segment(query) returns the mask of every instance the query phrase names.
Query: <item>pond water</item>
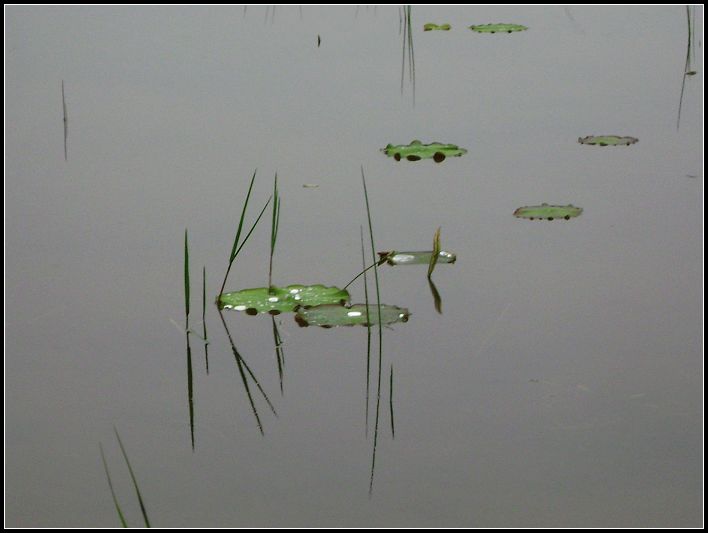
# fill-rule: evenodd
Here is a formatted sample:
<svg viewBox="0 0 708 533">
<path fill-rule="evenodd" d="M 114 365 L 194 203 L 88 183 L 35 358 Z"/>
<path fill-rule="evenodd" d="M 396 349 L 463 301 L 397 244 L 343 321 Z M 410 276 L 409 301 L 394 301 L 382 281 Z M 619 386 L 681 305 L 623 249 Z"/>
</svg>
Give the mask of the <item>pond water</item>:
<svg viewBox="0 0 708 533">
<path fill-rule="evenodd" d="M 28 7 L 6 9 L 6 216 L 5 501 L 7 526 L 120 526 L 98 448 L 102 444 L 118 501 L 130 526 L 144 523 L 113 428 L 119 430 L 153 526 L 369 526 L 700 526 L 702 522 L 703 7 L 695 7 L 690 76 L 685 76 L 688 33 L 686 7 L 412 7 L 410 33 L 400 7 Z M 378 330 L 373 327 L 367 419 L 367 328 L 300 328 L 289 313 L 275 317 L 283 343 L 282 389 L 270 317 L 223 312 L 233 342 L 278 413 L 275 417 L 249 375 L 246 379 L 264 432 L 259 427 L 215 302 L 252 174 L 258 169 L 245 225 L 250 227 L 277 180 L 282 201 L 272 283 L 344 285 L 362 269 L 360 226 L 369 242 L 361 170 L 366 176 L 376 250 L 432 251 L 433 233 L 441 226 L 441 247 L 458 255 L 455 264 L 438 264 L 432 276 L 443 304 L 437 313 L 423 265 L 379 267 L 381 302 L 410 310 L 409 320 L 383 329 L 379 423 L 375 423 L 379 369 Z M 268 286 L 271 217 L 269 209 L 232 267 L 226 290 Z M 207 277 L 208 375 L 203 342 L 191 334 L 191 377 L 184 334 L 184 228 L 189 230 L 192 329 L 201 334 L 202 267 Z M 413 141 L 455 143 L 468 153 L 443 160 L 397 161 L 380 149 Z M 535 221 L 513 217 L 516 208 L 543 204 L 582 206 L 582 214 L 569 220 Z M 592 135 L 632 136 L 640 140 L 630 146 L 583 146 L 577 139 Z M 475 33 L 468 26 L 501 22 L 528 26 L 515 33 Z M 361 279 L 350 287 L 354 304 L 365 301 Z M 425 23 L 451 24 L 450 31 L 422 31 Z M 66 106 L 67 152 L 64 158 L 62 79 Z M 376 299 L 371 274 L 368 297 Z M 377 442 L 371 493 L 373 446 Z"/>
</svg>

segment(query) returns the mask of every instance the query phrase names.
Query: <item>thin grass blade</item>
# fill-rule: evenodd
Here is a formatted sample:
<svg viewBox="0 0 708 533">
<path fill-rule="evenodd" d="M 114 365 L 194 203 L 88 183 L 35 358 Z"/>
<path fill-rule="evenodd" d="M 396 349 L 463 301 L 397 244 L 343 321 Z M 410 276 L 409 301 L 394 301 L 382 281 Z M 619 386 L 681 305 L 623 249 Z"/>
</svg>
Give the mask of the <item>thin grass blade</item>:
<svg viewBox="0 0 708 533">
<path fill-rule="evenodd" d="M 206 311 L 206 271 L 204 265 L 203 270 L 202 297 L 203 295 L 202 304 L 202 315 L 203 333 L 203 337 L 205 353 L 205 358 L 206 374 L 209 375 L 208 343 L 209 344 L 205 317 Z"/>
<path fill-rule="evenodd" d="M 120 448 L 126 462 L 131 478 L 133 482 L 134 486 L 146 527 L 151 528 L 144 503 L 138 485 L 134 472 L 131 465 L 127 454 L 123 444 L 118 432 L 114 426 L 114 431 L 116 435 Z"/>
<path fill-rule="evenodd" d="M 370 209 L 370 205 L 363 167 L 362 165 L 361 171 L 369 229 L 372 256 L 374 264 L 374 273 L 377 302 L 379 351 L 378 366 L 377 389 L 377 398 L 375 422 L 371 472 L 370 477 L 369 496 L 371 496 L 373 489 L 373 484 L 377 443 L 378 437 L 378 427 L 380 407 L 381 389 L 382 360 L 383 348 L 382 342 L 383 330 L 381 322 L 381 305 L 379 281 L 374 239 L 373 234 L 373 228 Z"/>
<path fill-rule="evenodd" d="M 271 200 L 270 196 L 269 198 L 259 214 L 256 220 L 252 226 L 244 239 L 233 254 L 233 256 L 228 265 L 220 290 L 219 295 L 223 294 L 224 288 L 229 274 L 234 261 L 240 252 L 243 247 L 247 242 L 252 233 L 255 229 Z"/>
<path fill-rule="evenodd" d="M 242 230 L 246 212 L 249 201 L 256 176 L 257 170 L 254 171 L 243 207 L 231 252 L 229 261 L 232 262 L 236 256 L 236 251 L 239 241 Z"/>
<path fill-rule="evenodd" d="M 364 277 L 364 288 L 366 311 L 367 335 L 366 375 L 366 397 L 365 420 L 365 433 L 367 437 L 368 435 L 370 384 L 370 371 L 371 349 L 371 324 L 369 308 L 368 283 L 366 273 L 366 263 L 364 241 L 363 230 L 363 226 L 360 226 L 360 234 L 361 244 L 363 273 Z"/>
<path fill-rule="evenodd" d="M 394 412 L 393 401 L 393 365 L 391 365 L 390 373 L 389 388 L 389 396 L 390 418 L 390 422 L 391 428 L 392 438 L 395 438 Z"/>
<path fill-rule="evenodd" d="M 99 448 L 101 457 L 103 464 L 112 498 L 117 512 L 123 528 L 127 528 L 128 526 L 120 506 L 117 499 L 113 486 L 108 467 L 103 448 L 101 443 L 99 443 Z"/>
<path fill-rule="evenodd" d="M 272 327 L 277 363 L 278 370 L 281 395 L 284 394 L 283 382 L 284 364 L 284 352 L 282 344 L 283 344 L 276 321 L 274 316 L 271 315 Z"/>
<path fill-rule="evenodd" d="M 187 354 L 187 374 L 188 396 L 189 424 L 190 422 L 190 437 L 192 450 L 194 451 L 195 447 L 194 418 L 194 408 L 193 385 L 193 376 L 192 355 L 189 332 L 186 333 Z"/>
<path fill-rule="evenodd" d="M 274 179 L 273 200 L 272 222 L 271 229 L 270 254 L 269 261 L 269 281 L 268 286 L 272 288 L 272 281 L 273 259 L 276 243 L 279 223 L 280 205 L 280 200 L 277 183 L 277 172 Z"/>
<path fill-rule="evenodd" d="M 263 207 L 254 223 L 251 227 L 245 238 L 236 251 L 236 254 L 234 255 L 234 259 L 237 257 L 243 247 L 247 242 L 249 238 L 255 229 L 261 218 L 268 206 L 272 198 L 270 196 L 269 198 Z"/>
<path fill-rule="evenodd" d="M 229 330 L 221 310 L 219 308 L 219 314 L 231 346 L 232 352 L 235 358 L 239 372 L 253 412 L 257 422 L 261 434 L 264 434 L 264 430 L 253 399 L 248 382 L 245 370 L 254 382 L 273 414 L 278 417 L 277 413 L 272 403 L 264 390 L 246 362 L 236 348 L 235 344 Z"/>
<path fill-rule="evenodd" d="M 185 228 L 184 249 L 184 277 L 185 299 L 185 311 L 186 329 L 189 330 L 190 297 L 190 286 L 189 263 L 188 233 L 189 231 Z"/>
<path fill-rule="evenodd" d="M 66 101 L 65 97 L 64 84 L 64 80 L 62 80 L 62 97 L 63 117 L 64 145 L 64 149 L 65 161 L 68 161 L 68 121 Z"/>
</svg>

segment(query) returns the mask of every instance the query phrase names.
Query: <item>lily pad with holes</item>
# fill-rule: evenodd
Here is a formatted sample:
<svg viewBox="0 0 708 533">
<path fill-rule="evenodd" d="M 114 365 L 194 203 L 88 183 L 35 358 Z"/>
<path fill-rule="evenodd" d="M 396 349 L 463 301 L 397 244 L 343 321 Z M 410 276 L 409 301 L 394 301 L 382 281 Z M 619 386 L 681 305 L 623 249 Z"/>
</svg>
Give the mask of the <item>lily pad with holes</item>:
<svg viewBox="0 0 708 533">
<path fill-rule="evenodd" d="M 514 217 L 533 220 L 537 219 L 542 220 L 546 220 L 563 219 L 568 220 L 577 217 L 583 212 L 582 208 L 571 205 L 564 206 L 554 205 L 550 205 L 545 203 L 538 206 L 527 206 L 518 208 L 514 213 Z"/>
<path fill-rule="evenodd" d="M 327 287 L 323 285 L 302 285 L 296 284 L 283 287 L 263 287 L 246 289 L 222 294 L 219 298 L 217 303 L 221 309 L 244 311 L 248 314 L 270 313 L 275 315 L 285 312 L 292 312 L 301 307 L 317 306 L 325 304 L 330 304 L 342 306 L 350 301 L 349 293 L 345 290 L 334 287 Z"/>
<path fill-rule="evenodd" d="M 607 135 L 594 136 L 590 136 L 582 137 L 578 139 L 579 144 L 605 146 L 627 146 L 638 142 L 637 138 L 629 136 Z"/>
<path fill-rule="evenodd" d="M 412 265 L 425 264 L 429 266 L 433 251 L 423 251 L 401 252 L 392 251 L 388 252 L 378 252 L 380 258 L 391 266 L 402 265 Z M 455 263 L 456 259 L 456 253 L 441 250 L 438 253 L 437 263 Z"/>
<path fill-rule="evenodd" d="M 426 23 L 424 26 L 424 31 L 448 31 L 451 29 L 451 25 L 446 23 L 444 24 Z"/>
<path fill-rule="evenodd" d="M 507 33 L 518 32 L 523 31 L 529 29 L 525 26 L 517 24 L 499 23 L 493 24 L 473 25 L 468 28 L 478 33 Z"/>
<path fill-rule="evenodd" d="M 298 309 L 295 319 L 301 327 L 316 326 L 327 328 L 341 326 L 368 325 L 373 326 L 379 324 L 378 306 L 374 304 L 368 304 L 368 322 L 366 304 L 355 304 L 350 306 L 332 305 L 322 305 L 314 307 Z M 390 305 L 381 304 L 381 325 L 388 325 L 399 322 L 407 322 L 410 315 L 408 309 Z"/>
<path fill-rule="evenodd" d="M 417 161 L 423 159 L 432 159 L 436 162 L 440 163 L 448 157 L 459 157 L 467 153 L 467 150 L 456 145 L 436 142 L 428 144 L 424 144 L 419 140 L 413 140 L 409 145 L 395 145 L 389 144 L 381 150 L 388 156 L 392 157 L 396 160 L 406 159 L 410 161 Z"/>
</svg>

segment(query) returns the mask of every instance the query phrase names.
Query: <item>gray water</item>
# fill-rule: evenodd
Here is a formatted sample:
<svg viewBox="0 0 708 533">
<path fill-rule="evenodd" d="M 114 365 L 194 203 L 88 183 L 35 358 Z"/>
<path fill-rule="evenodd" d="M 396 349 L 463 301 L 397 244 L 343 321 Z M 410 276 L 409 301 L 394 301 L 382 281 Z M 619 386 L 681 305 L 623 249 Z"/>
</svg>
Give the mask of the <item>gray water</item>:
<svg viewBox="0 0 708 533">
<path fill-rule="evenodd" d="M 703 7 L 696 7 L 694 76 L 686 78 L 679 129 L 676 123 L 688 42 L 685 7 L 412 7 L 416 102 L 406 68 L 401 92 L 403 40 L 398 7 L 178 7 L 13 7 L 6 9 L 5 310 L 5 501 L 7 526 L 119 526 L 97 445 L 103 443 L 116 492 L 130 526 L 143 524 L 132 485 L 112 428 L 117 427 L 129 455 L 153 526 L 698 526 L 702 525 Z M 220 288 L 249 179 L 258 168 L 248 224 L 269 196 L 276 171 L 283 200 L 273 282 L 343 285 L 361 269 L 360 226 L 367 224 L 360 169 L 366 174 L 377 249 L 425 250 L 441 226 L 443 248 L 458 253 L 456 265 L 438 265 L 433 277 L 443 300 L 443 315 L 436 312 L 425 276 L 426 266 L 380 268 L 382 302 L 410 308 L 410 321 L 383 330 L 382 389 L 373 489 L 370 495 L 378 350 L 374 342 L 369 425 L 366 433 L 366 328 L 299 328 L 288 314 L 278 317 L 286 357 L 282 396 L 269 317 L 224 313 L 235 343 L 278 411 L 275 418 L 257 391 L 253 393 L 265 435 L 260 433 L 213 300 Z M 207 267 L 209 368 L 206 375 L 203 343 L 191 336 L 195 447 L 191 446 L 184 316 L 183 239 L 189 228 L 192 281 L 192 328 L 201 332 L 201 267 Z M 227 290 L 268 284 L 269 211 L 233 267 Z M 469 150 L 462 158 L 397 162 L 379 152 L 387 143 L 402 144 L 415 139 L 455 143 Z M 511 216 L 516 207 L 544 203 L 581 205 L 584 214 L 568 221 L 527 221 Z M 638 136 L 630 147 L 583 147 L 576 139 L 596 133 Z M 467 25 L 509 21 L 530 27 L 522 33 L 479 35 Z M 64 79 L 68 118 L 68 161 L 64 160 L 61 83 Z M 388 377 L 393 364 L 395 437 L 391 436 Z M 451 23 L 450 32 L 422 32 L 425 22 Z M 364 299 L 362 283 L 351 286 L 355 302 Z"/>
</svg>

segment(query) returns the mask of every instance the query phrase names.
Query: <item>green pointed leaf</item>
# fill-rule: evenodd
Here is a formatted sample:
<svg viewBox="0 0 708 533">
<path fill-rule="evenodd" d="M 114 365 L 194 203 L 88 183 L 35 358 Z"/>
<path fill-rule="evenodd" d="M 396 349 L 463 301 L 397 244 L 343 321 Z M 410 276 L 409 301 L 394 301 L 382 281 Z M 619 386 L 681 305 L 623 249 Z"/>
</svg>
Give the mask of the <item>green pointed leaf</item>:
<svg viewBox="0 0 708 533">
<path fill-rule="evenodd" d="M 427 276 L 430 278 L 439 258 L 440 250 L 440 234 L 441 228 L 439 227 L 436 231 L 434 236 L 433 251 L 430 258 Z"/>
</svg>

